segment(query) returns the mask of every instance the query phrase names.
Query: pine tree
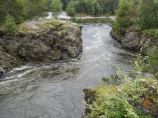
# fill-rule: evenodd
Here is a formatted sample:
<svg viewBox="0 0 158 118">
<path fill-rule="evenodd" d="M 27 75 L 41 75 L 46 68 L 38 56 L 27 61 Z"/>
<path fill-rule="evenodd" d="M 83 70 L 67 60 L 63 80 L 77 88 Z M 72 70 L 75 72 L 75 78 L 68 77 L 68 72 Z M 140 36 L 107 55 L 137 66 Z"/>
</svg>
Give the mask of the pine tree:
<svg viewBox="0 0 158 118">
<path fill-rule="evenodd" d="M 143 30 L 146 29 L 154 28 L 158 28 L 158 2 L 155 1 L 157 0 L 140 0 L 137 10 L 138 14 L 138 19 L 137 17 L 138 24 Z"/>
<path fill-rule="evenodd" d="M 46 12 L 47 8 L 47 1 L 45 0 L 25 0 L 25 6 L 24 11 L 28 13 L 29 15 L 30 20 L 34 19 L 38 19 L 38 18 L 43 16 L 44 12 Z"/>
<path fill-rule="evenodd" d="M 129 9 L 131 9 L 133 5 L 132 0 L 120 0 L 118 10 L 115 11 L 116 15 L 117 16 L 115 21 L 114 24 L 115 25 L 114 29 L 118 30 L 121 35 L 124 35 L 125 34 L 125 30 L 130 26 L 130 21 L 131 15 L 129 11 Z"/>
<path fill-rule="evenodd" d="M 6 18 L 5 24 L 4 25 L 6 32 L 7 35 L 14 34 L 17 32 L 17 27 L 13 17 L 9 15 L 7 15 Z"/>
<path fill-rule="evenodd" d="M 50 6 L 50 10 L 52 13 L 52 14 L 56 19 L 57 17 L 60 13 L 61 11 L 62 13 L 62 7 L 63 5 L 61 1 L 59 0 L 52 0 Z"/>
<path fill-rule="evenodd" d="M 21 1 L 19 0 L 0 0 L 0 23 L 3 24 L 5 22 L 7 14 L 8 15 L 9 15 L 15 18 L 15 22 L 17 23 L 21 23 L 23 15 L 23 5 Z"/>
</svg>

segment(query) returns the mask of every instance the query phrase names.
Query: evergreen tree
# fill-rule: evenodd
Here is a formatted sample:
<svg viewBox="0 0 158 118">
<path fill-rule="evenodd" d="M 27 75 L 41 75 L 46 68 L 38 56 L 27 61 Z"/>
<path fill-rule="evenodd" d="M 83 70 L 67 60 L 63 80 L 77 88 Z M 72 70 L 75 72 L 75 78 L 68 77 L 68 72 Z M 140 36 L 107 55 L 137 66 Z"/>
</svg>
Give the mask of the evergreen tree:
<svg viewBox="0 0 158 118">
<path fill-rule="evenodd" d="M 50 6 L 50 11 L 51 11 L 53 16 L 56 18 L 57 18 L 57 17 L 60 13 L 61 11 L 62 13 L 62 5 L 63 5 L 61 1 L 59 0 L 52 0 Z"/>
<path fill-rule="evenodd" d="M 116 16 L 117 16 L 115 21 L 114 24 L 114 26 L 115 24 L 114 29 L 118 30 L 121 35 L 124 35 L 125 31 L 130 25 L 130 21 L 131 15 L 129 11 L 129 9 L 131 9 L 133 5 L 132 0 L 120 0 L 118 10 L 114 11 L 116 12 Z"/>
<path fill-rule="evenodd" d="M 34 19 L 38 19 L 39 17 L 43 17 L 44 16 L 44 12 L 46 12 L 47 8 L 47 1 L 45 0 L 25 0 L 25 7 L 24 11 L 28 13 L 29 15 L 30 20 Z"/>
<path fill-rule="evenodd" d="M 67 6 L 66 11 L 68 15 L 68 16 L 73 17 L 75 16 L 75 9 L 70 7 L 68 7 Z"/>
<path fill-rule="evenodd" d="M 138 21 L 137 19 L 138 22 L 138 25 L 143 29 L 158 28 L 158 2 L 155 1 L 157 0 L 140 0 L 137 10 L 138 14 L 138 19 L 137 17 Z"/>
<path fill-rule="evenodd" d="M 4 25 L 6 32 L 7 35 L 14 34 L 17 32 L 17 27 L 13 17 L 9 15 L 7 15 L 6 18 L 5 24 Z"/>
<path fill-rule="evenodd" d="M 100 4 L 98 2 L 96 5 L 96 15 L 99 15 L 100 13 Z"/>
<path fill-rule="evenodd" d="M 23 18 L 23 6 L 22 1 L 18 0 L 0 0 L 0 22 L 1 24 L 5 22 L 7 14 L 8 15 L 9 15 L 15 18 L 15 22 L 17 23 L 21 23 L 23 19 L 22 16 Z"/>
</svg>

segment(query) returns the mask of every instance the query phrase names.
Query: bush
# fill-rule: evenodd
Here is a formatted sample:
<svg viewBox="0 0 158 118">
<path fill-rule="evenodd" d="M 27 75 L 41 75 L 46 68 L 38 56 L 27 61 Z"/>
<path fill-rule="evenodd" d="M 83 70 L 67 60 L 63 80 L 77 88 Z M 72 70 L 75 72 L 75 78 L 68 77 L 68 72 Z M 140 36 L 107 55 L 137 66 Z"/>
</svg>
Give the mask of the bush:
<svg viewBox="0 0 158 118">
<path fill-rule="evenodd" d="M 67 12 L 68 16 L 73 17 L 75 16 L 76 10 L 74 8 L 68 7 L 66 9 L 66 14 Z"/>
<path fill-rule="evenodd" d="M 150 37 L 154 37 L 155 35 L 155 30 L 151 29 L 153 30 L 149 30 L 148 35 Z"/>
<path fill-rule="evenodd" d="M 157 75 L 158 71 L 158 58 L 157 60 L 158 56 L 158 49 L 156 49 L 153 53 L 148 47 L 147 52 L 148 58 L 147 62 L 148 64 L 145 68 L 144 66 L 144 70 L 151 73 L 155 75 Z"/>
<path fill-rule="evenodd" d="M 81 18 L 77 18 L 73 17 L 72 20 L 74 23 L 80 23 L 81 22 Z"/>
<path fill-rule="evenodd" d="M 102 116 L 104 118 L 111 118 L 115 117 L 120 118 L 151 118 L 151 117 L 146 115 L 146 116 L 135 109 L 134 105 L 139 101 L 141 97 L 145 96 L 148 91 L 148 88 L 145 87 L 144 84 L 141 83 L 142 77 L 142 68 L 144 59 L 142 58 L 141 54 L 139 54 L 137 59 L 135 59 L 134 66 L 134 70 L 136 74 L 135 79 L 134 81 L 129 79 L 129 76 L 128 76 L 124 74 L 118 69 L 117 73 L 115 76 L 111 76 L 111 79 L 118 79 L 122 81 L 122 79 L 123 79 L 125 83 L 121 83 L 121 85 L 117 86 L 108 86 L 103 83 L 100 83 L 99 87 L 101 87 L 94 91 L 95 95 L 97 96 L 95 102 L 94 100 L 92 104 L 86 104 L 86 107 L 91 110 L 91 113 L 84 117 L 87 118 L 97 118 L 100 116 Z M 108 78 L 103 77 L 102 80 L 105 81 L 109 82 L 111 80 Z M 149 79 L 153 79 L 150 77 L 143 77 L 143 82 L 145 78 L 149 80 Z"/>
<path fill-rule="evenodd" d="M 158 40 L 158 30 L 154 29 L 150 29 L 148 32 L 148 36 L 151 37 L 157 38 Z"/>
<path fill-rule="evenodd" d="M 9 15 L 7 15 L 6 18 L 6 20 L 4 25 L 6 32 L 7 35 L 14 34 L 16 33 L 18 29 L 17 30 L 17 26 L 15 22 L 13 17 Z"/>
</svg>

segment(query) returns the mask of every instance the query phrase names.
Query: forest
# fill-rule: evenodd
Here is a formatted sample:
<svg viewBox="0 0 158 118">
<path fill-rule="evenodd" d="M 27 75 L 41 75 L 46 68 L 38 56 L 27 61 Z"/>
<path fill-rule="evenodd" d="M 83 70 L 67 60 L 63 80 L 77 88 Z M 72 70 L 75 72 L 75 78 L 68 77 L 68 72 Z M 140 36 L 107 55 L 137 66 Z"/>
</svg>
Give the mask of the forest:
<svg viewBox="0 0 158 118">
<path fill-rule="evenodd" d="M 55 13 L 53 15 L 57 16 L 62 10 L 71 9 L 66 11 L 77 13 L 83 13 L 89 15 L 94 15 L 98 16 L 99 15 L 108 14 L 115 15 L 115 10 L 118 8 L 119 0 L 30 0 L 32 1 L 26 0 L 1 0 L 0 3 L 0 23 L 2 24 L 5 22 L 6 18 L 7 14 L 8 15 L 12 16 L 15 20 L 16 23 L 18 24 L 28 19 L 32 20 L 33 19 L 37 19 L 40 17 L 45 17 L 49 14 L 45 13 L 48 11 Z M 137 6 L 138 2 L 137 0 L 133 0 L 135 6 L 136 4 Z M 71 10 L 72 9 L 74 10 Z"/>
</svg>

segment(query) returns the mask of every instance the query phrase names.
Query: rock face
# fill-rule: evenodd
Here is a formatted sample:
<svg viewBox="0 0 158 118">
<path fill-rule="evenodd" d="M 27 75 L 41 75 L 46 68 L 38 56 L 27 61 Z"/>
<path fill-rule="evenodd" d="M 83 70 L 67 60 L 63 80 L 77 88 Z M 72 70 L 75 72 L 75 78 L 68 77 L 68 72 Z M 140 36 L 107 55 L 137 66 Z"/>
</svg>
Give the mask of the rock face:
<svg viewBox="0 0 158 118">
<path fill-rule="evenodd" d="M 156 38 L 154 38 L 148 37 L 148 32 L 146 31 L 147 32 L 142 32 L 141 29 L 133 26 L 132 26 L 128 28 L 127 27 L 125 34 L 125 36 L 123 37 L 120 36 L 117 31 L 112 30 L 110 33 L 111 36 L 120 43 L 121 43 L 121 44 L 123 47 L 128 49 L 137 51 L 141 49 L 139 48 L 142 47 L 143 54 L 146 55 L 147 49 L 149 46 L 153 51 L 158 47 L 156 46 L 158 43 Z M 141 42 L 143 43 L 140 43 Z"/>
<path fill-rule="evenodd" d="M 14 35 L 5 35 L 5 34 L 4 30 L 0 30 L 0 75 L 11 70 L 15 67 L 19 65 L 23 62 L 51 62 L 54 60 L 69 60 L 69 59 L 77 57 L 82 51 L 82 41 L 81 34 L 82 26 L 80 26 L 76 24 L 68 23 L 64 21 L 54 20 L 50 20 L 46 21 L 40 21 L 36 22 L 32 21 L 33 22 L 24 23 L 19 26 L 19 32 Z"/>
<path fill-rule="evenodd" d="M 92 104 L 93 102 L 94 100 L 95 102 L 95 97 L 96 97 L 93 93 L 93 89 L 89 87 L 85 88 L 83 90 L 84 94 L 85 92 L 85 96 L 84 100 L 85 100 L 87 104 Z M 90 109 L 86 108 L 85 109 L 85 114 L 91 113 Z"/>
</svg>

